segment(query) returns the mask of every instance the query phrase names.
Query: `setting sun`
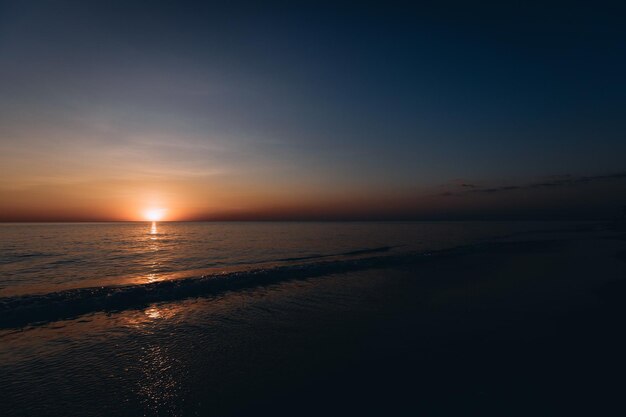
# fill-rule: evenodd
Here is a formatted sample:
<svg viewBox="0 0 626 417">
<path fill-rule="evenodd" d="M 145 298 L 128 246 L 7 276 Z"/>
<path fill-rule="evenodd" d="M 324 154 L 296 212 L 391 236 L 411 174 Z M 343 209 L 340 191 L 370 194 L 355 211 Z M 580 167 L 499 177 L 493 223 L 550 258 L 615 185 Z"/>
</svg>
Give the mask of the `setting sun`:
<svg viewBox="0 0 626 417">
<path fill-rule="evenodd" d="M 149 221 L 159 221 L 163 219 L 166 211 L 165 209 L 149 209 L 144 212 L 144 218 Z"/>
</svg>

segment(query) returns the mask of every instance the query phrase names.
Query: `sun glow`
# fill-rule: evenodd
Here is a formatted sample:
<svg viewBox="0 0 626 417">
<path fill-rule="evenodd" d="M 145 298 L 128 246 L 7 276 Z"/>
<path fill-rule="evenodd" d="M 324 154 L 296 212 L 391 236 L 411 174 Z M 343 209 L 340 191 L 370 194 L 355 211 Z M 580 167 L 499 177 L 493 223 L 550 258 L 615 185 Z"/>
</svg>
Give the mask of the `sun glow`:
<svg viewBox="0 0 626 417">
<path fill-rule="evenodd" d="M 144 212 L 144 217 L 147 221 L 151 221 L 154 222 L 159 221 L 163 219 L 166 211 L 165 209 L 159 209 L 149 209 Z"/>
</svg>

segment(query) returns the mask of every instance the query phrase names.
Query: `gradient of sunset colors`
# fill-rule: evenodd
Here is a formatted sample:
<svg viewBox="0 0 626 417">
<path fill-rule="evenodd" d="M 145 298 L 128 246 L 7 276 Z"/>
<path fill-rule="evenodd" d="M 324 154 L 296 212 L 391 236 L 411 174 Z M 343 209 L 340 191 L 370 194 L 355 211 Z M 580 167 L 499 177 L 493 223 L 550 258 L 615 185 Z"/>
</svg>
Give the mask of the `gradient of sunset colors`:
<svg viewBox="0 0 626 417">
<path fill-rule="evenodd" d="M 200 2 L 151 2 L 17 1 L 0 4 L 0 221 L 181 220 L 240 220 L 612 218 L 626 205 L 626 82 L 625 31 L 618 8 L 446 5 L 385 7 L 384 11 L 361 3 L 288 5 Z"/>
</svg>

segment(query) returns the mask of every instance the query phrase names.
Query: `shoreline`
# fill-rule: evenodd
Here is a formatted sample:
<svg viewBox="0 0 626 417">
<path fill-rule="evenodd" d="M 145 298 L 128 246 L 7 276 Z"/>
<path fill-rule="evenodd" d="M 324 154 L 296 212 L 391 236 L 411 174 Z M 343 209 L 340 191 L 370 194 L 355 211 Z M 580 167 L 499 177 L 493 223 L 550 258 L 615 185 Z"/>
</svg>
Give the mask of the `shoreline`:
<svg viewBox="0 0 626 417">
<path fill-rule="evenodd" d="M 506 251 L 524 251 L 533 246 L 551 245 L 537 236 L 546 235 L 554 241 L 554 233 L 564 233 L 568 239 L 572 234 L 598 229 L 602 224 L 591 223 L 573 228 L 540 230 L 514 233 L 439 250 L 399 252 L 382 255 L 376 253 L 392 251 L 393 246 L 355 250 L 347 253 L 321 255 L 313 257 L 287 259 L 264 263 L 253 267 L 254 264 L 223 269 L 209 268 L 202 274 L 192 271 L 175 274 L 181 277 L 145 283 L 125 283 L 107 286 L 92 286 L 64 289 L 57 291 L 8 295 L 0 297 L 0 329 L 15 328 L 30 325 L 37 325 L 74 318 L 99 311 L 118 311 L 141 308 L 156 302 L 177 302 L 188 298 L 212 296 L 232 291 L 246 290 L 293 280 L 303 280 L 322 276 L 369 270 L 413 266 L 429 262 L 446 262 L 448 258 L 461 257 L 483 252 Z M 534 235 L 534 240 L 526 241 L 518 239 Z M 565 239 L 562 235 L 555 240 Z"/>
<path fill-rule="evenodd" d="M 626 264 L 619 256 L 626 246 L 622 235 L 609 230 L 571 232 L 564 240 L 547 235 L 534 240 L 506 238 L 501 242 L 480 244 L 458 256 L 393 267 L 341 272 L 172 302 L 160 302 L 121 311 L 96 312 L 3 335 L 0 393 L 7 401 L 8 416 L 24 413 L 43 415 L 261 415 L 421 415 L 565 415 L 622 410 L 621 385 L 614 383 L 626 369 L 622 353 L 626 346 L 619 331 L 625 311 L 622 300 L 626 298 Z M 36 352 L 48 346 L 60 346 L 41 357 Z M 59 345 L 61 340 L 72 340 L 70 347 Z M 52 387 L 53 380 L 67 381 Z M 53 405 L 44 398 L 56 398 Z"/>
</svg>

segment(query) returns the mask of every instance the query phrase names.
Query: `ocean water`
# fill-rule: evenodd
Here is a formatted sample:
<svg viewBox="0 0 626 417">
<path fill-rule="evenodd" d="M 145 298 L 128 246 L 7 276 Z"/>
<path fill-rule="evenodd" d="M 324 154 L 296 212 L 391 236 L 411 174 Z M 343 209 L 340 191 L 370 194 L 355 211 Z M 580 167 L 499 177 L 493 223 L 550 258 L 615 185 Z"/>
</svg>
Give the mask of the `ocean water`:
<svg viewBox="0 0 626 417">
<path fill-rule="evenodd" d="M 459 222 L 303 223 L 219 223 L 137 222 L 133 223 L 102 223 L 0 224 L 0 297 L 48 293 L 80 288 L 140 284 L 233 271 L 251 270 L 304 263 L 319 260 L 341 260 L 374 255 L 389 255 L 408 252 L 440 250 L 498 236 L 541 229 L 548 226 L 540 223 Z"/>
<path fill-rule="evenodd" d="M 182 300 L 191 297 L 211 295 L 296 279 L 414 263 L 436 252 L 478 243 L 489 239 L 557 227 L 553 224 L 530 222 L 290 222 L 230 223 L 137 222 L 133 223 L 0 224 L 0 328 L 56 321 L 99 311 L 128 309 L 153 302 Z"/>
<path fill-rule="evenodd" d="M 233 411 L 246 404 L 263 404 L 264 410 L 274 409 L 278 397 L 303 395 L 299 392 L 283 393 L 296 381 L 307 381 L 321 369 L 339 369 L 360 353 L 359 341 L 368 327 L 390 315 L 398 301 L 410 306 L 421 295 L 414 285 L 422 279 L 421 269 L 414 267 L 423 260 L 507 236 L 521 236 L 532 231 L 570 229 L 570 224 L 513 222 L 281 223 L 135 223 L 25 224 L 0 224 L 0 415 L 249 415 L 249 407 L 239 414 Z M 282 409 L 282 415 L 290 415 L 291 410 Z"/>
</svg>

